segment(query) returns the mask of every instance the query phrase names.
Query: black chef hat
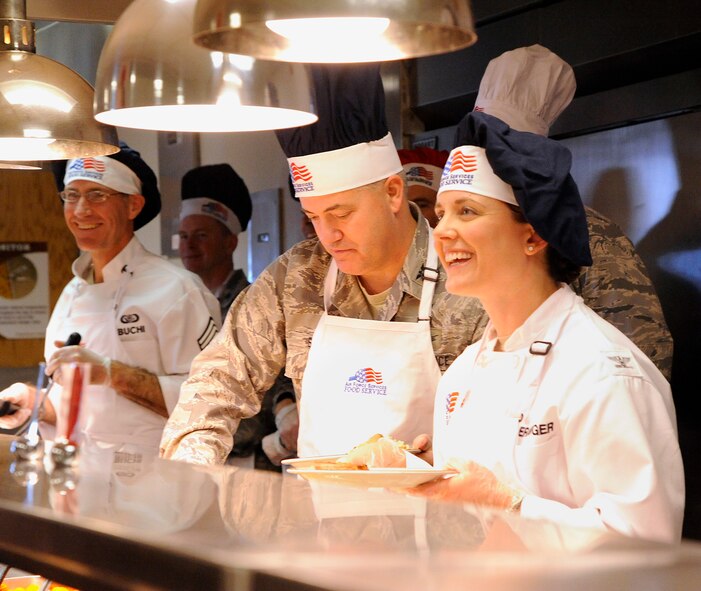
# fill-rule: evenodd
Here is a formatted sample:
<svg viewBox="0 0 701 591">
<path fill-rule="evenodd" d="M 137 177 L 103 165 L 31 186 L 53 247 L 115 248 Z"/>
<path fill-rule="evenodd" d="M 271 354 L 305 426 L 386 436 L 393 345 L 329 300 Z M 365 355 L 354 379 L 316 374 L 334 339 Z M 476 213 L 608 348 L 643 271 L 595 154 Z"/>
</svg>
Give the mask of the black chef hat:
<svg viewBox="0 0 701 591">
<path fill-rule="evenodd" d="M 232 233 L 236 234 L 245 230 L 250 220 L 252 212 L 252 204 L 249 191 L 243 180 L 228 163 L 200 166 L 189 171 L 183 176 L 181 186 L 181 197 L 183 202 L 181 208 L 180 219 L 194 214 L 212 217 L 226 226 Z"/>
<path fill-rule="evenodd" d="M 456 170 L 454 153 L 460 150 L 459 146 L 477 146 L 483 148 L 494 174 L 511 187 L 517 202 L 527 220 L 542 238 L 564 257 L 580 267 L 592 265 L 586 216 L 577 185 L 570 174 L 571 155 L 568 149 L 560 143 L 534 133 L 515 131 L 498 118 L 479 112 L 470 112 L 459 124 L 455 138 L 456 148 L 448 159 L 441 183 L 441 192 L 455 187 L 457 183 L 451 183 L 451 177 L 459 177 L 462 173 Z"/>
<path fill-rule="evenodd" d="M 296 197 L 325 195 L 358 187 L 386 178 L 401 171 L 402 167 L 386 123 L 384 90 L 378 64 L 326 65 L 310 65 L 319 120 L 312 125 L 276 131 L 277 138 L 287 157 Z"/>
<path fill-rule="evenodd" d="M 57 161 L 52 164 L 52 168 L 59 191 L 63 191 L 66 172 L 72 168 L 81 170 L 81 174 L 76 174 L 75 177 L 93 181 L 99 184 L 104 184 L 102 176 L 105 171 L 99 169 L 99 162 L 109 158 L 117 161 L 124 165 L 136 175 L 140 189 L 139 193 L 145 197 L 144 207 L 134 220 L 134 229 L 138 230 L 156 217 L 161 210 L 161 199 L 156 177 L 153 171 L 140 156 L 139 152 L 131 148 L 125 143 L 120 140 L 120 152 L 106 156 L 76 159 L 65 161 Z M 90 163 L 90 166 L 82 166 L 86 163 Z M 119 188 L 109 187 L 117 190 Z"/>
</svg>

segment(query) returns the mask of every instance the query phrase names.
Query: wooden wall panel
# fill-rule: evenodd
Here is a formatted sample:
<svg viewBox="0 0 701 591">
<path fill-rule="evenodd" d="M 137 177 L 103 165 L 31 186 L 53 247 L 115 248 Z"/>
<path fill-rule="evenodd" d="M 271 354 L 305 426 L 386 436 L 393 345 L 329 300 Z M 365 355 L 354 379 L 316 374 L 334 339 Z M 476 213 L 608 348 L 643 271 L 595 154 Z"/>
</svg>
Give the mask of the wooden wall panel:
<svg viewBox="0 0 701 591">
<path fill-rule="evenodd" d="M 52 174 L 48 171 L 0 170 L 0 241 L 27 241 L 46 242 L 48 247 L 49 269 L 49 302 L 52 310 L 63 288 L 71 278 L 71 265 L 78 253 L 75 241 L 65 225 L 61 203 Z M 43 359 L 44 339 L 8 339 L 0 337 L 0 367 L 22 367 L 37 364 Z"/>
</svg>

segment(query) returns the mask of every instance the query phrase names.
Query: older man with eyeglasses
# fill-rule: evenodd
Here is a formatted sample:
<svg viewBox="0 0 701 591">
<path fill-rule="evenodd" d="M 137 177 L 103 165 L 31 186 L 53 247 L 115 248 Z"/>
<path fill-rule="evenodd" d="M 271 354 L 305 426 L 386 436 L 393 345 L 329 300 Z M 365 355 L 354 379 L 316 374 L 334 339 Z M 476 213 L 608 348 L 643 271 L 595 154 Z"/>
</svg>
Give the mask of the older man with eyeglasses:
<svg viewBox="0 0 701 591">
<path fill-rule="evenodd" d="M 154 173 L 135 151 L 123 145 L 119 153 L 106 157 L 85 158 L 68 161 L 63 178 L 64 190 L 60 193 L 66 223 L 82 253 L 73 264 L 74 277 L 64 289 L 54 309 L 46 331 L 45 354 L 48 373 L 57 381 L 42 409 L 41 433 L 48 439 L 53 438 L 57 411 L 61 397 L 61 364 L 65 362 L 86 362 L 91 364 L 91 383 L 84 395 L 81 437 L 119 448 L 157 451 L 165 420 L 177 402 L 180 386 L 187 376 L 192 359 L 210 342 L 220 326 L 219 303 L 197 276 L 146 250 L 133 232 L 155 218 L 160 210 L 160 195 Z M 20 427 L 28 418 L 36 396 L 35 387 L 25 384 L 14 384 L 0 393 L 0 400 L 12 402 L 14 413 L 0 418 L 0 427 L 10 429 Z M 63 346 L 67 336 L 76 331 L 82 338 L 80 345 Z"/>
</svg>

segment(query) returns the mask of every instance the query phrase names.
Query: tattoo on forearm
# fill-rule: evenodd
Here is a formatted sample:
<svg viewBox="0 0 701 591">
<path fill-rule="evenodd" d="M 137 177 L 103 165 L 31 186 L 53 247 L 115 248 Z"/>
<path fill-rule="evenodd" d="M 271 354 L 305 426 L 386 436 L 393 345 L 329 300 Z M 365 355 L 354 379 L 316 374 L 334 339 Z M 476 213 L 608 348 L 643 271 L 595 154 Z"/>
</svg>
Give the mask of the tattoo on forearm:
<svg viewBox="0 0 701 591">
<path fill-rule="evenodd" d="M 161 416 L 168 417 L 168 413 L 159 381 L 156 375 L 142 368 L 129 366 L 113 360 L 111 364 L 111 385 L 121 396 L 150 410 Z"/>
</svg>

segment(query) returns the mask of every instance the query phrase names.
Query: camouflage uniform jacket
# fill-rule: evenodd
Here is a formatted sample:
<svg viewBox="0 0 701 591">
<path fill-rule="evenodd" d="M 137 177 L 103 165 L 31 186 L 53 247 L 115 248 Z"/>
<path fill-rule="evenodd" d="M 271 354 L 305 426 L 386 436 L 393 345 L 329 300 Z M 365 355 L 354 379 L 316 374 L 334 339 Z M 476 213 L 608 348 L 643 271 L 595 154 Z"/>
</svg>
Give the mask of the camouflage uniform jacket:
<svg viewBox="0 0 701 591">
<path fill-rule="evenodd" d="M 235 434 L 235 442 L 229 457 L 247 457 L 254 455 L 254 468 L 280 472 L 280 467 L 272 463 L 267 457 L 261 446 L 261 442 L 264 437 L 276 430 L 275 417 L 273 408 L 276 396 L 283 392 L 291 391 L 293 387 L 290 379 L 281 373 L 271 389 L 266 392 L 263 399 L 260 411 L 254 416 L 241 420 Z M 236 297 L 250 284 L 244 272 L 236 268 L 222 285 L 216 293 L 220 306 L 222 319 L 226 319 L 228 311 Z"/>
<path fill-rule="evenodd" d="M 239 419 L 257 413 L 265 390 L 269 389 L 281 369 L 292 379 L 298 401 L 302 396 L 301 383 L 313 334 L 323 311 L 323 283 L 332 259 L 316 239 L 301 241 L 272 263 L 248 289 L 235 301 L 222 329 L 211 344 L 193 362 L 189 378 L 182 387 L 179 402 L 164 431 L 161 448 L 164 457 L 199 463 L 223 463 L 228 454 Z M 441 269 L 433 301 L 431 324 L 432 342 L 437 361 L 442 371 L 471 343 L 480 337 L 486 323 L 486 314 L 475 300 L 448 294 L 445 290 L 445 272 Z M 413 241 L 401 271 L 376 319 L 387 321 L 416 321 L 422 285 L 422 271 L 427 252 L 428 230 L 414 205 L 411 212 L 419 219 Z M 340 273 L 328 312 L 338 316 L 372 319 L 371 312 L 356 277 Z"/>
<path fill-rule="evenodd" d="M 673 344 L 664 316 L 661 305 L 644 263 L 635 250 L 633 245 L 616 224 L 591 208 L 586 207 L 593 265 L 585 270 L 571 286 L 584 300 L 587 305 L 631 339 L 655 364 L 669 382 L 671 377 Z"/>
</svg>

